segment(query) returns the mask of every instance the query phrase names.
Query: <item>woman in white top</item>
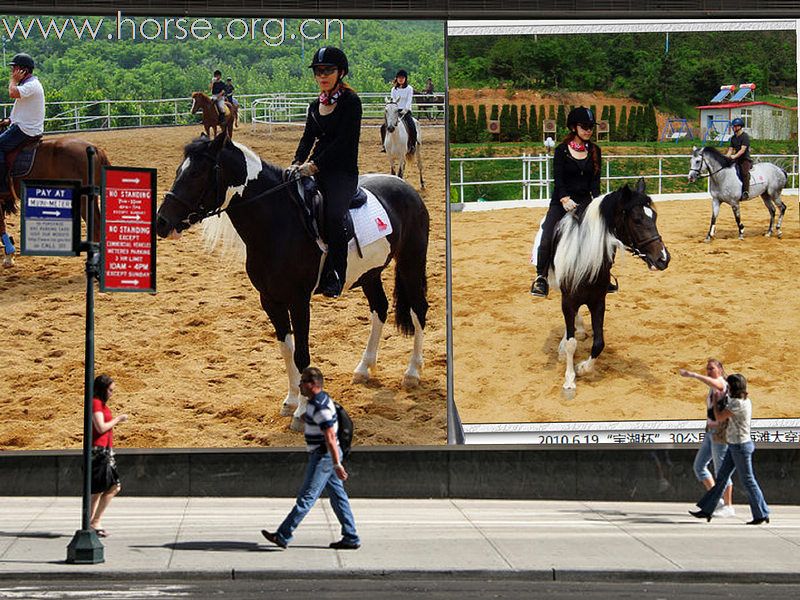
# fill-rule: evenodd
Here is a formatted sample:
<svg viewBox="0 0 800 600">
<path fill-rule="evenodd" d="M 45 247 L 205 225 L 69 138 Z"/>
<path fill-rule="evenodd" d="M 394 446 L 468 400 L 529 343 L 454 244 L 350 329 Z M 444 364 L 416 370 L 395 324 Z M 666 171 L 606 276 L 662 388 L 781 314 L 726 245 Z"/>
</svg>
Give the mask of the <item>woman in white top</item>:
<svg viewBox="0 0 800 600">
<path fill-rule="evenodd" d="M 752 404 L 748 396 L 746 378 L 740 374 L 728 375 L 729 397 L 726 408 L 722 409 L 715 406 L 715 417 L 718 422 L 728 421 L 727 434 L 728 447 L 714 487 L 705 494 L 697 504 L 700 510 L 688 512 L 697 518 L 704 518 L 710 521 L 714 510 L 722 494 L 724 482 L 730 475 L 735 467 L 740 481 L 747 492 L 753 519 L 746 524 L 757 525 L 769 522 L 769 509 L 753 472 L 752 461 L 754 446 L 750 433 L 750 425 L 752 413 Z"/>
<path fill-rule="evenodd" d="M 709 389 L 706 398 L 706 422 L 705 435 L 696 455 L 693 466 L 696 477 L 707 490 L 713 488 L 715 481 L 714 476 L 707 466 L 713 461 L 714 474 L 719 473 L 727 447 L 727 441 L 725 437 L 725 426 L 721 426 L 716 420 L 713 410 L 714 406 L 721 400 L 726 397 L 727 387 L 726 375 L 722 363 L 713 357 L 707 360 L 706 376 L 683 369 L 679 371 L 681 376 L 696 379 L 707 385 Z M 734 516 L 735 512 L 732 505 L 732 486 L 729 478 L 723 496 L 724 504 L 715 510 L 715 516 L 722 517 Z"/>
<path fill-rule="evenodd" d="M 416 125 L 412 113 L 412 106 L 414 90 L 412 86 L 408 83 L 408 74 L 406 70 L 400 69 L 395 76 L 391 93 L 391 100 L 396 103 L 401 112 L 401 118 L 405 122 L 408 135 L 408 153 L 413 152 L 417 142 L 417 138 Z M 382 147 L 385 140 L 386 130 L 385 124 L 381 128 L 381 135 Z"/>
</svg>

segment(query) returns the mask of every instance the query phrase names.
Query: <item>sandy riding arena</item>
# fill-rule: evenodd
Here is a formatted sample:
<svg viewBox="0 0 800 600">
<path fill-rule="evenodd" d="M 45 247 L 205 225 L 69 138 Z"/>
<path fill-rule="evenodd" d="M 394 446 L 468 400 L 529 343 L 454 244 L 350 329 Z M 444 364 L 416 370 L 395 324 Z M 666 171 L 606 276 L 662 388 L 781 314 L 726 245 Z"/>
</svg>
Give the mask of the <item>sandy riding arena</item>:
<svg viewBox="0 0 800 600">
<path fill-rule="evenodd" d="M 96 294 L 96 373 L 108 372 L 118 383 L 111 407 L 115 415 L 128 412 L 131 420 L 115 428 L 116 444 L 121 447 L 189 447 L 302 446 L 303 435 L 287 430 L 291 418 L 278 416 L 287 387 L 284 365 L 274 333 L 242 266 L 205 250 L 198 225 L 177 241 L 158 240 L 157 294 Z M 360 289 L 333 301 L 317 297 L 312 301 L 311 358 L 326 376 L 327 390 L 348 408 L 356 423 L 356 444 L 442 444 L 446 440 L 445 227 L 444 130 L 424 129 L 426 190 L 422 192 L 431 216 L 431 236 L 428 254 L 428 314 L 421 385 L 407 392 L 400 387 L 413 342 L 396 332 L 392 310 L 380 345 L 377 376 L 366 385 L 351 384 L 352 372 L 360 359 L 369 334 L 369 308 Z M 2 364 L 0 368 L 0 449 L 52 449 L 81 447 L 82 425 L 85 293 L 84 258 L 18 257 L 16 266 L 0 272 L 0 300 L 5 328 Z M 183 146 L 202 131 L 198 126 L 88 133 L 79 136 L 105 148 L 113 164 L 157 168 L 159 200 L 169 188 L 182 158 Z M 260 127 L 254 133 L 249 124 L 242 124 L 234 139 L 253 148 L 263 159 L 284 166 L 291 162 L 302 127 Z M 363 128 L 360 162 L 361 173 L 388 172 L 388 162 L 381 150 L 377 128 Z M 392 266 L 383 274 L 387 295 L 391 298 L 394 276 Z M 19 242 L 18 217 L 12 215 L 10 231 Z"/>
<path fill-rule="evenodd" d="M 605 347 L 592 374 L 577 379 L 577 394 L 570 401 L 561 395 L 565 365 L 556 352 L 564 330 L 557 289 L 544 301 L 528 294 L 535 269 L 529 263 L 533 236 L 546 209 L 519 208 L 452 215 L 455 400 L 464 423 L 561 422 L 703 419 L 705 386 L 677 375 L 680 367 L 702 372 L 708 356 L 722 360 L 728 372 L 742 372 L 749 380 L 755 418 L 796 418 L 800 413 L 800 371 L 796 363 L 800 325 L 800 296 L 797 292 L 797 266 L 800 262 L 800 237 L 796 196 L 783 196 L 789 208 L 783 227 L 783 239 L 761 237 L 769 223 L 769 214 L 760 199 L 741 204 L 746 238 L 738 241 L 735 222 L 728 206 L 720 212 L 716 240 L 703 244 L 710 217 L 710 200 L 657 202 L 658 227 L 673 258 L 666 272 L 650 272 L 642 261 L 627 254 L 618 257 L 613 272 L 619 279 L 620 293 L 608 296 L 605 320 Z M 578 343 L 576 362 L 589 357 L 591 335 Z M 588 311 L 582 309 L 589 330 Z"/>
</svg>

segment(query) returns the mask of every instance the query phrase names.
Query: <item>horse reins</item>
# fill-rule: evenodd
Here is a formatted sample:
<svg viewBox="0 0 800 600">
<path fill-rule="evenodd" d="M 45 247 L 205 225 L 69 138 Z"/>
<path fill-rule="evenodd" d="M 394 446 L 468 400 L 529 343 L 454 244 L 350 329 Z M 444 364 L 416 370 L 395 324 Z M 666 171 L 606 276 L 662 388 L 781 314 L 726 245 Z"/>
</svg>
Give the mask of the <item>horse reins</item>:
<svg viewBox="0 0 800 600">
<path fill-rule="evenodd" d="M 220 207 L 209 210 L 203 210 L 202 202 L 200 205 L 201 212 L 194 211 L 192 206 L 186 201 L 179 197 L 170 190 L 165 193 L 165 199 L 171 198 L 189 210 L 186 219 L 191 226 L 210 217 L 219 215 L 230 210 L 230 205 L 223 207 L 224 199 L 220 188 L 219 179 L 219 172 L 222 168 L 215 157 L 215 163 L 213 172 L 214 176 L 213 186 L 217 188 L 216 198 Z M 236 204 L 233 208 L 239 208 L 248 204 L 259 201 L 283 189 L 288 187 L 300 179 L 298 176 L 290 176 L 286 181 L 248 199 Z"/>
<path fill-rule="evenodd" d="M 701 169 L 691 168 L 690 173 L 693 171 L 697 171 L 698 175 L 698 178 L 703 178 L 707 177 L 710 178 L 728 167 L 724 166 L 721 167 L 715 171 L 711 172 L 709 163 L 705 158 L 704 154 L 701 152 L 700 156 L 702 165 L 705 165 L 708 171 L 709 172 L 705 175 L 702 174 L 702 167 L 701 165 Z"/>
</svg>

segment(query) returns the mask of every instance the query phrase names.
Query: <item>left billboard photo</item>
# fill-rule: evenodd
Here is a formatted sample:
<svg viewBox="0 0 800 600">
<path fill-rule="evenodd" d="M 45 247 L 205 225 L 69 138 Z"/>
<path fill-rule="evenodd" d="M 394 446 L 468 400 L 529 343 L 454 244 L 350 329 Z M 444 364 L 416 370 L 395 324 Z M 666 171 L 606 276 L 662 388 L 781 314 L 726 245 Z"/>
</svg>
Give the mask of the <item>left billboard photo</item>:
<svg viewBox="0 0 800 600">
<path fill-rule="evenodd" d="M 56 240 L 65 250 L 54 256 L 24 252 L 23 241 L 47 245 L 48 230 L 75 233 L 66 219 L 43 221 L 50 209 L 83 212 L 79 236 L 86 238 L 86 202 L 27 198 L 25 181 L 51 181 L 52 186 L 26 187 L 50 194 L 76 193 L 65 181 L 87 180 L 86 146 L 97 148 L 95 183 L 109 196 L 97 205 L 93 239 L 117 249 L 101 248 L 101 285 L 95 305 L 95 375 L 109 374 L 116 390 L 107 408 L 128 418 L 115 427 L 116 446 L 134 448 L 301 447 L 305 399 L 300 390 L 301 371 L 310 364 L 323 372 L 326 390 L 354 418 L 356 445 L 433 445 L 446 443 L 445 218 L 446 205 L 444 24 L 440 21 L 129 16 L 119 13 L 105 16 L 0 15 L 4 66 L 10 85 L 0 93 L 0 109 L 8 132 L 0 134 L 0 149 L 13 177 L 2 184 L 4 269 L 0 273 L 0 299 L 6 327 L 4 360 L 0 366 L 0 450 L 80 448 L 82 441 L 86 283 L 83 258 L 75 257 L 70 240 Z M 135 269 L 146 257 L 154 259 L 147 283 L 134 290 Z M 44 95 L 44 115 L 30 100 L 34 86 Z M 147 236 L 149 219 L 155 222 L 152 240 Z"/>
</svg>

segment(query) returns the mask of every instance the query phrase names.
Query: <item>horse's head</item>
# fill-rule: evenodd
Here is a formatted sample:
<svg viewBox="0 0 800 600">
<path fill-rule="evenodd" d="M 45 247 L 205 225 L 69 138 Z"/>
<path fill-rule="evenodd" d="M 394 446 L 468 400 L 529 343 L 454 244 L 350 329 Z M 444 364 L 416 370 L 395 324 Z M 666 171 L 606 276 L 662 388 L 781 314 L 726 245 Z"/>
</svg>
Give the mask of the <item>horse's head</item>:
<svg viewBox="0 0 800 600">
<path fill-rule="evenodd" d="M 199 112 L 203 109 L 203 99 L 207 98 L 204 93 L 200 92 L 192 92 L 192 104 L 190 112 L 192 114 Z"/>
<path fill-rule="evenodd" d="M 644 178 L 640 178 L 635 188 L 631 189 L 627 184 L 620 190 L 621 198 L 617 209 L 616 226 L 617 237 L 632 253 L 645 261 L 652 270 L 665 270 L 670 262 L 670 255 L 656 227 L 657 215 L 650 197 L 646 194 Z"/>
<path fill-rule="evenodd" d="M 243 152 L 231 142 L 226 135 L 222 134 L 211 140 L 203 135 L 189 143 L 184 150 L 184 160 L 177 169 L 175 179 L 170 189 L 166 194 L 157 214 L 157 234 L 161 237 L 179 237 L 181 232 L 223 206 L 229 199 L 228 192 L 232 187 L 245 185 L 247 178 L 247 166 Z"/>
<path fill-rule="evenodd" d="M 400 116 L 400 110 L 396 102 L 393 101 L 386 104 L 384 112 L 387 132 L 392 133 L 399 124 Z"/>
<path fill-rule="evenodd" d="M 690 169 L 688 175 L 688 181 L 692 183 L 696 181 L 707 167 L 706 163 L 703 156 L 703 149 L 695 147 L 693 147 L 690 162 Z"/>
</svg>

